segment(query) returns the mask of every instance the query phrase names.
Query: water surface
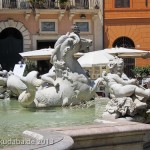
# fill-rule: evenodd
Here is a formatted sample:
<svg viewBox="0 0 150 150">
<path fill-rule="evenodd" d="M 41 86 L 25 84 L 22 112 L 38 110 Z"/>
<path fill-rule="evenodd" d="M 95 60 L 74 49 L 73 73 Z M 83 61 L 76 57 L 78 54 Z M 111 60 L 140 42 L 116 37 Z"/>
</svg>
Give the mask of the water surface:
<svg viewBox="0 0 150 150">
<path fill-rule="evenodd" d="M 55 108 L 43 109 L 30 109 L 22 108 L 19 103 L 15 100 L 9 101 L 2 101 L 1 99 L 0 104 L 0 135 L 2 135 L 0 138 L 8 137 L 12 137 L 15 135 L 19 134 L 23 131 L 27 129 L 39 128 L 50 127 L 60 127 L 76 125 L 91 124 L 95 118 L 95 114 L 94 107 L 92 108 L 65 108 L 59 107 Z"/>
<path fill-rule="evenodd" d="M 22 132 L 25 130 L 35 129 L 51 127 L 61 127 L 72 126 L 93 124 L 95 119 L 96 119 L 95 111 L 95 107 L 87 108 L 69 108 L 71 107 L 65 108 L 59 107 L 44 109 L 29 109 L 21 107 L 19 103 L 15 100 L 8 101 L 0 100 L 0 139 L 4 139 L 6 140 L 11 138 L 17 138 L 18 139 L 22 137 Z"/>
</svg>

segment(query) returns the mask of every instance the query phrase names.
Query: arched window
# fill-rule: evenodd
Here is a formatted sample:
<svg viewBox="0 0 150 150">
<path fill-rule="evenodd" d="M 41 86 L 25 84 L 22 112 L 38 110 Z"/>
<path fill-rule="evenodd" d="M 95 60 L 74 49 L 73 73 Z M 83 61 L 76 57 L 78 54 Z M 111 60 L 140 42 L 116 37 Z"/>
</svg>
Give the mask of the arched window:
<svg viewBox="0 0 150 150">
<path fill-rule="evenodd" d="M 135 48 L 134 42 L 129 38 L 124 36 L 122 37 L 120 37 L 115 40 L 113 44 L 113 47 L 117 47 L 115 46 L 120 47 L 131 48 Z"/>
<path fill-rule="evenodd" d="M 115 40 L 112 46 L 113 47 L 119 47 L 130 48 L 134 49 L 135 47 L 135 45 L 133 41 L 131 41 L 133 40 L 127 37 L 123 36 L 124 37 L 120 37 Z M 135 65 L 135 59 L 133 58 L 123 58 L 124 60 L 124 65 L 125 63 L 124 70 L 124 71 L 127 75 L 127 76 L 131 77 L 135 77 L 134 76 L 132 72 L 131 69 L 133 69 Z"/>
</svg>

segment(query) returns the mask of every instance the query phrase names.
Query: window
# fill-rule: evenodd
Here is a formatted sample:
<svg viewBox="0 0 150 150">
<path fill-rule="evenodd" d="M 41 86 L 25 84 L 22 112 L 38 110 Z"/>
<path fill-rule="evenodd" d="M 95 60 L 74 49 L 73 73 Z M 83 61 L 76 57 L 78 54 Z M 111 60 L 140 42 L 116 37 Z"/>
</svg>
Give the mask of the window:
<svg viewBox="0 0 150 150">
<path fill-rule="evenodd" d="M 75 20 L 74 23 L 75 24 L 79 27 L 81 33 L 91 33 L 91 25 L 90 21 L 84 20 L 86 21 L 80 20 Z"/>
<path fill-rule="evenodd" d="M 41 22 L 41 30 L 44 31 L 48 31 L 52 32 L 53 31 L 54 33 L 55 29 L 55 22 Z"/>
<path fill-rule="evenodd" d="M 115 0 L 115 8 L 126 8 L 130 7 L 130 0 Z"/>
<path fill-rule="evenodd" d="M 41 19 L 43 20 L 40 20 L 40 33 L 57 33 L 58 31 L 58 27 L 57 20 L 51 20 L 47 19 L 49 20 L 45 19 Z"/>
<path fill-rule="evenodd" d="M 132 39 L 131 39 L 127 37 L 123 36 L 118 38 L 114 41 L 114 42 L 112 46 L 113 47 L 117 47 L 115 46 L 120 47 L 130 48 L 134 49 L 135 47 L 135 45 Z M 134 76 L 133 72 L 131 70 L 134 68 L 135 64 L 135 59 L 133 58 L 124 58 L 124 63 L 125 65 L 124 70 L 125 74 L 128 74 L 126 75 L 133 78 Z"/>
<path fill-rule="evenodd" d="M 79 28 L 81 32 L 89 32 L 89 26 L 88 22 L 76 22 L 76 24 Z"/>
</svg>

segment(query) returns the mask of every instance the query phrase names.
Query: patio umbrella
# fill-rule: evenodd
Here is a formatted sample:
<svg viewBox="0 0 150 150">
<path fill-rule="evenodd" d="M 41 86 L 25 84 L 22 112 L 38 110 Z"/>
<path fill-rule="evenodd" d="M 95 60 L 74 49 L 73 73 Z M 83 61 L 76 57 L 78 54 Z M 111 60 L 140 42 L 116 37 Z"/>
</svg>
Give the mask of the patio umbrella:
<svg viewBox="0 0 150 150">
<path fill-rule="evenodd" d="M 51 48 L 46 48 L 44 49 L 36 50 L 20 53 L 19 53 L 23 58 L 27 58 L 29 60 L 49 60 L 51 55 L 53 54 L 51 53 L 55 50 Z"/>
<path fill-rule="evenodd" d="M 22 57 L 27 59 L 30 60 L 49 60 L 51 55 L 52 55 L 52 54 L 54 50 L 55 49 L 50 48 L 46 48 L 44 49 L 36 50 L 20 53 L 19 53 Z M 75 56 L 76 57 L 78 58 L 84 54 L 82 53 L 76 53 Z"/>
<path fill-rule="evenodd" d="M 97 51 L 94 51 L 86 53 L 78 59 L 78 61 L 82 67 L 92 67 L 94 65 L 107 65 L 110 59 L 113 59 L 111 58 L 115 57 L 101 50 Z"/>
<path fill-rule="evenodd" d="M 150 51 L 141 50 L 135 49 L 125 48 L 122 47 L 118 48 L 109 48 L 102 50 L 110 54 L 115 55 L 119 57 L 130 58 L 141 58 L 139 57 L 144 58 L 149 58 L 150 56 Z"/>
</svg>

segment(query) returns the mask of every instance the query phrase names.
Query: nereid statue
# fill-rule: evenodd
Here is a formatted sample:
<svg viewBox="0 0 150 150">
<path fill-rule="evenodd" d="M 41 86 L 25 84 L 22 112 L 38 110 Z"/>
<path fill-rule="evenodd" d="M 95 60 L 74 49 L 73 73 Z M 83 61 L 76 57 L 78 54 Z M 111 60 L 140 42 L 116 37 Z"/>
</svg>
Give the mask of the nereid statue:
<svg viewBox="0 0 150 150">
<path fill-rule="evenodd" d="M 134 118 L 134 117 L 139 115 L 139 116 L 143 115 L 143 113 L 144 111 L 145 113 L 148 108 L 148 100 L 150 100 L 150 89 L 145 89 L 144 87 L 140 86 L 137 80 L 135 79 L 129 79 L 123 72 L 124 64 L 123 59 L 116 57 L 113 58 L 115 59 L 110 60 L 108 66 L 110 70 L 110 73 L 103 72 L 103 74 L 102 76 L 104 80 L 104 84 L 105 84 L 109 91 L 111 100 L 109 102 L 106 107 L 106 112 L 104 112 L 103 117 L 107 117 L 118 118 L 125 116 L 129 116 Z M 144 117 L 146 116 L 141 116 Z"/>
</svg>

